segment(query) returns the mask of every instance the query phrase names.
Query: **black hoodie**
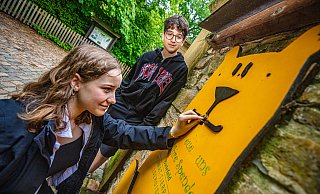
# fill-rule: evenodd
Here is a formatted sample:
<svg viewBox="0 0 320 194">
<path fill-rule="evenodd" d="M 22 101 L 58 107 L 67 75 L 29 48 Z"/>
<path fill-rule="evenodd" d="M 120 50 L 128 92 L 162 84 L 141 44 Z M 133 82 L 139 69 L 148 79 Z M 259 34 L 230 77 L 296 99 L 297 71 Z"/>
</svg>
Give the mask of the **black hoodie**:
<svg viewBox="0 0 320 194">
<path fill-rule="evenodd" d="M 122 82 L 120 87 L 116 93 L 116 97 L 117 103 L 111 106 L 108 112 L 115 118 L 124 120 L 131 124 L 138 125 L 156 125 L 166 113 L 172 102 L 176 97 L 180 90 L 185 84 L 187 79 L 188 71 L 184 58 L 179 52 L 175 56 L 163 59 L 161 52 L 162 49 L 158 49 L 144 53 L 137 61 L 130 73 Z"/>
</svg>

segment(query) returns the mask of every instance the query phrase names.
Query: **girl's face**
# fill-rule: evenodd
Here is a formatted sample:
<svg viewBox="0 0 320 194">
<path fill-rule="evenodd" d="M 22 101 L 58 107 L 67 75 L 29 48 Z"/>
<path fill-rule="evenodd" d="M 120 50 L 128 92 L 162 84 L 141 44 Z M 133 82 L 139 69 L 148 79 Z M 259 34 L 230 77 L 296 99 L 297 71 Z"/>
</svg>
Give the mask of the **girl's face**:
<svg viewBox="0 0 320 194">
<path fill-rule="evenodd" d="M 103 75 L 98 78 L 98 79 L 83 83 L 79 81 L 75 90 L 77 91 L 76 98 L 76 103 L 77 109 L 81 112 L 87 110 L 91 113 L 97 116 L 102 116 L 107 110 L 110 105 L 116 103 L 115 94 L 116 89 L 120 86 L 122 79 L 121 70 L 117 69 L 114 69 Z"/>
</svg>

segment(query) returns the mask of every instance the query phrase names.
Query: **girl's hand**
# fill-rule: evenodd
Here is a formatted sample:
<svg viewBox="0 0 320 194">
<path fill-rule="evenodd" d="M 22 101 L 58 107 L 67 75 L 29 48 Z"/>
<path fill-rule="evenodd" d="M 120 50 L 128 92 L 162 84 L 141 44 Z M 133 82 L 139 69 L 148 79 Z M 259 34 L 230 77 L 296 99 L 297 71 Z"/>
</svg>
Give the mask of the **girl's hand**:
<svg viewBox="0 0 320 194">
<path fill-rule="evenodd" d="M 179 115 L 177 124 L 171 128 L 169 135 L 169 138 L 177 138 L 185 134 L 191 129 L 198 124 L 203 119 L 205 119 L 201 116 L 198 116 L 194 111 L 190 110 L 187 111 Z"/>
</svg>

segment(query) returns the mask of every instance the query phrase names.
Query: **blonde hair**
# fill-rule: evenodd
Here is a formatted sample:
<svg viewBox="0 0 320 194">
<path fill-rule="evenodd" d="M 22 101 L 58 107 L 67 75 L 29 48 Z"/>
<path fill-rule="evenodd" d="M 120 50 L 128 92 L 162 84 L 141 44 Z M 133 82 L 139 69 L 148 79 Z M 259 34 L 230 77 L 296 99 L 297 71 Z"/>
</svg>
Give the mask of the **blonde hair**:
<svg viewBox="0 0 320 194">
<path fill-rule="evenodd" d="M 26 85 L 23 89 L 23 91 L 13 96 L 13 98 L 22 101 L 26 106 L 26 112 L 19 115 L 20 118 L 27 121 L 29 125 L 29 130 L 34 130 L 38 131 L 44 124 L 46 121 L 53 120 L 55 123 L 55 132 L 65 128 L 66 124 L 63 120 L 63 118 L 66 113 L 66 104 L 70 99 L 74 92 L 70 84 L 71 79 L 78 73 L 81 77 L 83 83 L 97 79 L 102 75 L 109 72 L 110 70 L 117 69 L 121 70 L 121 66 L 114 57 L 113 57 L 107 52 L 101 48 L 91 45 L 81 45 L 69 52 L 58 65 L 42 75 L 36 82 L 32 82 Z M 89 112 L 85 111 L 76 119 L 76 124 L 83 123 L 91 123 L 91 116 Z"/>
</svg>

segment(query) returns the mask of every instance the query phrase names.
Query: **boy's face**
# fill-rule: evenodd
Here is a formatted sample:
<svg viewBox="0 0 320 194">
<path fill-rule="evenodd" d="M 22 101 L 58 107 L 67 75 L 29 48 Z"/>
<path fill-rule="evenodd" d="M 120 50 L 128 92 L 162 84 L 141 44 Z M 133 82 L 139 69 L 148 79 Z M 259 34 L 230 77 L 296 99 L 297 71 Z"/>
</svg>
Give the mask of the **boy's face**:
<svg viewBox="0 0 320 194">
<path fill-rule="evenodd" d="M 173 54 L 177 52 L 178 50 L 183 44 L 185 40 L 184 39 L 182 32 L 175 27 L 176 28 L 170 28 L 165 32 L 162 34 L 162 38 L 164 43 L 164 48 L 168 53 Z"/>
</svg>

